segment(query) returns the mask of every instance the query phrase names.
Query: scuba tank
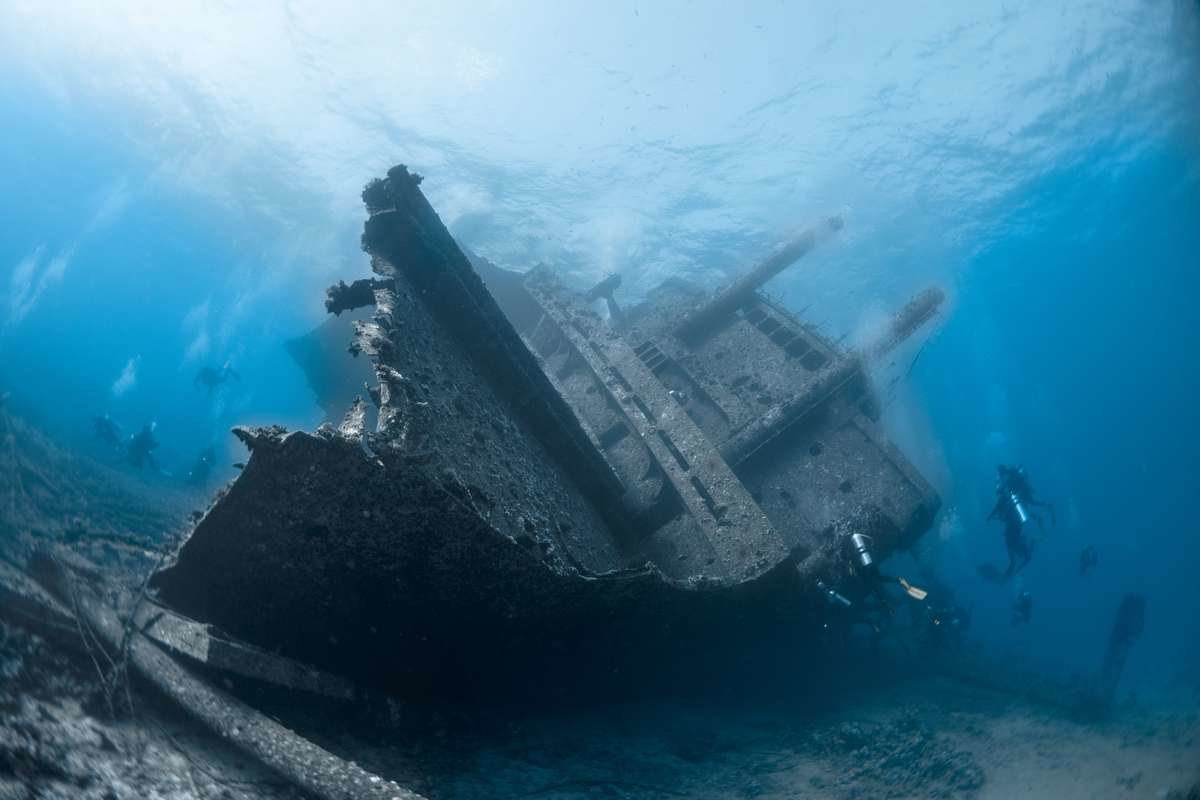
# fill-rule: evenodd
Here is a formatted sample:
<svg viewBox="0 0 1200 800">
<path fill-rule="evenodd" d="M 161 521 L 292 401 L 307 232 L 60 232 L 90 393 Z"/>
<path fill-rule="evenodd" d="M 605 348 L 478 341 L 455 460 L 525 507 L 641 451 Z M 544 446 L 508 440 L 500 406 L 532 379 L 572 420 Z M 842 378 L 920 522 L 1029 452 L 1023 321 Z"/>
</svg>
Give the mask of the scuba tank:
<svg viewBox="0 0 1200 800">
<path fill-rule="evenodd" d="M 997 494 L 1007 499 L 1020 524 L 1024 526 L 1029 520 L 1029 515 L 1023 504 L 1019 490 L 1023 487 L 1028 488 L 1025 480 L 1023 471 L 1019 468 L 1000 466 L 999 470 L 1000 476 L 997 488 Z"/>
<path fill-rule="evenodd" d="M 852 548 L 854 560 L 858 568 L 864 572 L 871 572 L 874 568 L 874 560 L 870 550 L 871 538 L 865 534 L 859 533 L 855 533 L 850 536 L 850 543 Z"/>
<path fill-rule="evenodd" d="M 859 533 L 853 533 L 849 538 L 854 562 L 858 572 L 866 576 L 874 583 L 877 591 L 881 591 L 879 582 L 883 580 L 896 580 L 910 597 L 919 601 L 924 600 L 929 592 L 911 584 L 902 578 L 886 578 L 880 574 L 870 549 L 872 541 L 870 536 Z"/>
<path fill-rule="evenodd" d="M 827 603 L 832 606 L 840 606 L 844 608 L 848 608 L 852 607 L 852 602 L 844 596 L 820 580 L 817 580 L 816 585 L 818 589 L 822 592 Z"/>
<path fill-rule="evenodd" d="M 1014 510 L 1021 524 L 1024 525 L 1028 522 L 1029 517 L 1027 512 L 1017 493 L 1012 490 L 1008 490 L 1009 499 Z"/>
</svg>

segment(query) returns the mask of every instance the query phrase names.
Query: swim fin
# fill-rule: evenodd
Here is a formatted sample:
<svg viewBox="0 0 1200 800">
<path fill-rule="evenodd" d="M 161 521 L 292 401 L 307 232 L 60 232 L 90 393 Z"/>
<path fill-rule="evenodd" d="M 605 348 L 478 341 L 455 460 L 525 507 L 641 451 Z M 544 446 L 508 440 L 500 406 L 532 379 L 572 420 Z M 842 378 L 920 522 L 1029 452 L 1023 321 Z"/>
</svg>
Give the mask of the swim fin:
<svg viewBox="0 0 1200 800">
<path fill-rule="evenodd" d="M 928 591 L 912 585 L 903 578 L 898 578 L 898 581 L 909 596 L 919 601 L 923 601 L 928 596 Z"/>
</svg>

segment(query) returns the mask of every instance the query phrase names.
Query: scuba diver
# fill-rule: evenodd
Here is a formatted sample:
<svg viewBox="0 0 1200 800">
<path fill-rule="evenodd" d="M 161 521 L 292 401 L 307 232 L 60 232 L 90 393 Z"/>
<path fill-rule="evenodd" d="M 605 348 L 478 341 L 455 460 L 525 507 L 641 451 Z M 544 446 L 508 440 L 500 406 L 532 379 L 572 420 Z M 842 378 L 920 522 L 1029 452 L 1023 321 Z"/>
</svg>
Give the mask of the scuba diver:
<svg viewBox="0 0 1200 800">
<path fill-rule="evenodd" d="M 220 369 L 209 366 L 203 367 L 194 378 L 194 386 L 198 387 L 202 386 L 206 387 L 209 394 L 213 393 L 217 387 L 232 379 L 240 381 L 240 376 L 227 361 Z"/>
<path fill-rule="evenodd" d="M 1028 564 L 1032 560 L 1033 540 L 1025 534 L 1025 526 L 1031 517 L 1036 521 L 1041 529 L 1045 527 L 1040 516 L 1030 510 L 1035 507 L 1047 509 L 1051 513 L 1052 524 L 1056 524 L 1056 515 L 1052 505 L 1035 498 L 1027 476 L 1023 468 L 998 465 L 997 501 L 987 520 L 1001 520 L 1004 524 L 1004 537 L 1009 560 L 1007 569 L 1003 574 L 991 564 L 979 566 L 979 572 L 983 577 L 997 582 L 1006 580 Z"/>
<path fill-rule="evenodd" d="M 914 613 L 912 619 L 913 631 L 922 645 L 932 650 L 962 649 L 971 625 L 972 610 L 958 601 L 952 588 L 937 578 L 932 578 L 929 588 L 928 601 L 918 606 L 913 606 Z"/>
<path fill-rule="evenodd" d="M 215 463 L 216 455 L 214 447 L 208 445 L 198 456 L 196 461 L 187 474 L 187 483 L 193 486 L 202 487 L 207 484 L 210 474 Z"/>
<path fill-rule="evenodd" d="M 1012 625 L 1027 624 L 1032 620 L 1033 600 L 1031 595 L 1028 591 L 1024 591 L 1018 597 L 1014 603 L 1012 610 Z"/>
<path fill-rule="evenodd" d="M 924 590 L 909 584 L 904 578 L 885 575 L 880 571 L 871 551 L 873 543 L 870 536 L 860 533 L 853 533 L 848 539 L 856 572 L 867 585 L 870 592 L 884 598 L 883 587 L 888 584 L 899 584 L 909 596 L 917 600 L 924 600 L 928 593 Z"/>
<path fill-rule="evenodd" d="M 873 543 L 872 537 L 859 531 L 842 537 L 842 546 L 846 551 L 851 574 L 854 580 L 841 587 L 834 588 L 819 580 L 816 585 L 837 620 L 841 620 L 843 631 L 850 624 L 860 623 L 868 625 L 876 635 L 882 634 L 892 621 L 893 612 L 891 602 L 885 591 L 885 587 L 891 584 L 899 584 L 909 596 L 919 601 L 925 599 L 928 592 L 908 583 L 905 579 L 886 575 L 879 570 L 872 551 Z"/>
<path fill-rule="evenodd" d="M 971 623 L 971 610 L 952 602 L 948 602 L 926 605 L 925 613 L 924 641 L 931 649 L 940 650 L 950 647 L 957 649 L 962 647 Z"/>
<path fill-rule="evenodd" d="M 845 649 L 849 642 L 850 629 L 857 620 L 853 602 L 842 594 L 821 580 L 817 580 L 815 584 L 827 608 L 822 625 L 822 632 L 827 644 L 838 649 Z M 873 624 L 871 628 L 878 633 L 878 629 Z"/>
<path fill-rule="evenodd" d="M 1079 561 L 1080 575 L 1086 577 L 1092 569 L 1094 569 L 1098 563 L 1098 554 L 1094 545 L 1090 544 L 1081 550 Z"/>
<path fill-rule="evenodd" d="M 93 417 L 94 432 L 97 439 L 113 450 L 120 450 L 122 445 L 122 439 L 120 426 L 106 414 L 102 416 Z"/>
<path fill-rule="evenodd" d="M 157 423 L 147 423 L 140 432 L 131 436 L 126 447 L 129 461 L 134 467 L 141 468 L 147 464 L 153 469 L 157 471 L 158 467 L 152 451 L 158 448 L 159 443 L 153 433 Z"/>
<path fill-rule="evenodd" d="M 1001 465 L 997 466 L 998 475 L 997 494 L 1003 499 L 1007 499 L 1021 518 L 1023 523 L 1031 516 L 1043 527 L 1040 517 L 1030 513 L 1029 508 L 1045 508 L 1051 515 L 1052 525 L 1056 525 L 1056 514 L 1053 504 L 1036 499 L 1024 468 Z"/>
</svg>

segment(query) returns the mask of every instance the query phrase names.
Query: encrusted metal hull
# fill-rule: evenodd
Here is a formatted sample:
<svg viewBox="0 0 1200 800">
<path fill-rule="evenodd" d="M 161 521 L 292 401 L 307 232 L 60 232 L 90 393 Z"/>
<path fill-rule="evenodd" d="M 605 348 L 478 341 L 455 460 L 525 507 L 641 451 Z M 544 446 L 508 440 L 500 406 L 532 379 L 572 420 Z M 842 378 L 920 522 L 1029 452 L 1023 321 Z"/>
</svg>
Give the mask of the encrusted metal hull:
<svg viewBox="0 0 1200 800">
<path fill-rule="evenodd" d="M 869 532 L 881 555 L 910 543 L 929 525 L 937 496 L 875 429 L 859 357 L 841 353 L 761 298 L 723 296 L 700 327 L 677 299 L 634 309 L 620 328 L 606 323 L 544 271 L 496 284 L 503 311 L 422 195 L 417 178 L 399 166 L 363 193 L 370 213 L 363 240 L 378 278 L 331 290 L 331 311 L 374 302 L 375 315 L 357 324 L 353 351 L 370 357 L 379 386 L 371 390 L 372 408 L 357 402 L 338 429 L 327 425 L 313 434 L 269 429 L 239 430 L 252 453 L 243 473 L 211 509 L 154 584 L 166 604 L 245 640 L 407 698 L 508 697 L 528 692 L 600 692 L 738 670 L 784 672 L 805 658 L 804 646 L 783 646 L 824 615 L 816 580 L 842 585 L 855 579 L 842 550 L 843 533 Z M 757 347 L 764 378 L 717 374 Z M 796 331 L 761 344 L 786 323 Z M 766 315 L 785 318 L 767 332 Z"/>
</svg>

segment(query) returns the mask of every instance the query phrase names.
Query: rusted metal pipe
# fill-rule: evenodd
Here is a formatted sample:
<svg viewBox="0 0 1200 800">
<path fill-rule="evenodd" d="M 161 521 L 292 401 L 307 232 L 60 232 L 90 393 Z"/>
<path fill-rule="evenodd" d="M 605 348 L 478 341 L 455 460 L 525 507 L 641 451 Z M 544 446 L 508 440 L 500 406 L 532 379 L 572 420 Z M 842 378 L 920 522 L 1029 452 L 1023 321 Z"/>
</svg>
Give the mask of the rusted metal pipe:
<svg viewBox="0 0 1200 800">
<path fill-rule="evenodd" d="M 128 664 L 143 678 L 207 728 L 310 795 L 323 800 L 425 800 L 422 796 L 344 760 L 323 749 L 220 689 L 195 676 L 136 629 L 127 642 Z M 120 652 L 128 634 L 126 623 L 89 585 L 76 579 L 55 559 L 44 555 L 38 559 L 41 576 L 54 585 L 45 587 L 53 594 L 71 596 L 75 614 L 105 649 L 114 654 Z"/>
<path fill-rule="evenodd" d="M 857 358 L 850 356 L 840 356 L 826 365 L 803 391 L 788 401 L 772 407 L 755 418 L 732 436 L 721 446 L 721 455 L 732 467 L 746 460 L 785 429 L 818 407 L 836 393 L 861 370 L 861 364 Z"/>
<path fill-rule="evenodd" d="M 936 314 L 945 298 L 945 294 L 940 288 L 930 287 L 919 293 L 894 315 L 887 331 L 869 350 L 871 356 L 878 357 L 885 355 L 904 341 Z"/>
<path fill-rule="evenodd" d="M 840 216 L 834 216 L 803 233 L 779 251 L 761 262 L 746 274 L 724 289 L 705 305 L 686 317 L 676 330 L 676 334 L 683 339 L 695 339 L 712 329 L 715 324 L 731 314 L 744 303 L 754 291 L 805 255 L 819 244 L 841 229 L 843 222 Z"/>
</svg>

